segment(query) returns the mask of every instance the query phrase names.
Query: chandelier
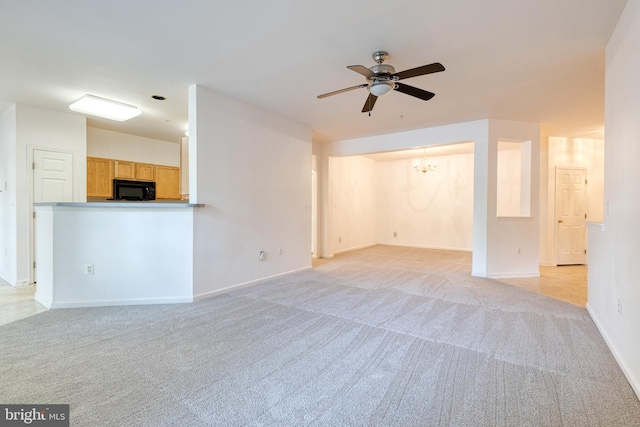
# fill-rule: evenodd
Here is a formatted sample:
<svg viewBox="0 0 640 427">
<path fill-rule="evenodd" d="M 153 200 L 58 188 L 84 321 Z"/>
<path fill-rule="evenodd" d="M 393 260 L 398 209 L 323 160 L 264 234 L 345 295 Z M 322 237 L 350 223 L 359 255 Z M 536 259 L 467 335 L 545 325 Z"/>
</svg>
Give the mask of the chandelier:
<svg viewBox="0 0 640 427">
<path fill-rule="evenodd" d="M 423 157 L 418 163 L 414 164 L 414 168 L 417 172 L 421 172 L 424 174 L 427 172 L 431 171 L 435 171 L 439 163 L 435 160 L 427 159 L 426 154 L 426 149 L 425 147 Z"/>
</svg>

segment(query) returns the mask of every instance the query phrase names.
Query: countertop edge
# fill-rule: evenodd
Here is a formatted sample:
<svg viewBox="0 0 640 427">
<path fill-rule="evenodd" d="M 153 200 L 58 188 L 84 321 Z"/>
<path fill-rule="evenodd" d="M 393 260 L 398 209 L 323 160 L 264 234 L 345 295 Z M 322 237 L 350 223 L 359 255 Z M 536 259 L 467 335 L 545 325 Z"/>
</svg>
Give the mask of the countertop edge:
<svg viewBox="0 0 640 427">
<path fill-rule="evenodd" d="M 204 207 L 204 204 L 194 203 L 164 202 L 41 202 L 39 203 L 33 203 L 34 207 L 62 207 L 85 208 L 154 208 L 158 209 L 177 208 L 195 208 Z"/>
</svg>

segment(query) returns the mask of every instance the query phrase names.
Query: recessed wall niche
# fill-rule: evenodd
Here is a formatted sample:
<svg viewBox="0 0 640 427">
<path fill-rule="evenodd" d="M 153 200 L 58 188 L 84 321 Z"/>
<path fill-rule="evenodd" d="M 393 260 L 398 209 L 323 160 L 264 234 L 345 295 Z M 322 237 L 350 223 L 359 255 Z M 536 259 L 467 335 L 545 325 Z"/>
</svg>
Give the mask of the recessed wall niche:
<svg viewBox="0 0 640 427">
<path fill-rule="evenodd" d="M 531 215 L 530 209 L 531 203 L 531 141 L 518 142 L 514 141 L 498 141 L 497 152 L 497 172 L 496 215 L 499 217 L 527 217 Z"/>
</svg>

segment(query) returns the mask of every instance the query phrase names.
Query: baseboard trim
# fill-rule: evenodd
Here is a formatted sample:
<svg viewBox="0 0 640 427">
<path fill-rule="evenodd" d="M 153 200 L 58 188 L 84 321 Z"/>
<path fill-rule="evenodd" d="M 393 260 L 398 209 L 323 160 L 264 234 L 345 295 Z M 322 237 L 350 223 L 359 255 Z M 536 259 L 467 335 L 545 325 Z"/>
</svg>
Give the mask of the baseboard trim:
<svg viewBox="0 0 640 427">
<path fill-rule="evenodd" d="M 396 247 L 403 247 L 421 249 L 441 250 L 446 251 L 468 252 L 472 252 L 472 249 L 468 248 L 460 248 L 448 247 L 432 246 L 410 245 L 403 244 L 389 243 L 379 243 L 379 245 L 391 246 Z"/>
<path fill-rule="evenodd" d="M 292 270 L 274 275 L 262 278 L 233 285 L 227 287 L 206 292 L 198 294 L 193 296 L 193 302 L 198 301 L 206 299 L 222 294 L 235 290 L 250 286 L 256 285 L 276 278 L 280 278 L 286 276 L 304 271 L 310 270 L 313 268 L 310 266 L 298 269 Z"/>
<path fill-rule="evenodd" d="M 370 243 L 372 244 L 367 244 L 359 246 L 349 248 L 340 250 L 334 252 L 334 255 L 336 255 L 349 252 L 363 249 L 371 247 L 378 245 L 378 243 Z"/>
<path fill-rule="evenodd" d="M 505 273 L 487 274 L 486 277 L 491 279 L 512 278 L 533 278 L 540 277 L 539 271 L 535 272 L 521 272 Z"/>
<path fill-rule="evenodd" d="M 52 303 L 52 301 L 47 298 L 45 298 L 40 294 L 36 291 L 34 295 L 34 300 L 42 305 L 48 309 L 51 309 Z"/>
<path fill-rule="evenodd" d="M 80 301 L 71 301 L 53 302 L 47 307 L 53 309 L 66 308 L 100 307 L 109 306 L 145 305 L 158 304 L 191 303 L 194 299 L 190 296 L 180 296 L 178 297 L 143 298 L 115 300 L 102 300 Z M 36 299 L 37 301 L 46 306 L 46 305 Z"/>
<path fill-rule="evenodd" d="M 0 283 L 5 283 L 9 285 L 14 287 L 18 287 L 27 286 L 31 284 L 32 283 L 28 280 L 18 280 L 15 282 L 8 281 L 0 277 Z"/>
<path fill-rule="evenodd" d="M 628 367 L 612 341 L 606 333 L 604 329 L 588 303 L 586 305 L 587 311 L 614 357 L 624 374 L 637 397 L 640 399 L 640 381 L 634 375 Z"/>
</svg>

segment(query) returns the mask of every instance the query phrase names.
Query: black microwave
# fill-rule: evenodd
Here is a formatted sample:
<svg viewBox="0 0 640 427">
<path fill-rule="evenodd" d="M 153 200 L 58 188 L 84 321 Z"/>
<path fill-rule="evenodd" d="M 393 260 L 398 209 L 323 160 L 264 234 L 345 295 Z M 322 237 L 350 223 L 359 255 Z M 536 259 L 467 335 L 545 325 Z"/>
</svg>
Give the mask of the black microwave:
<svg viewBox="0 0 640 427">
<path fill-rule="evenodd" d="M 113 179 L 113 200 L 136 200 L 140 201 L 155 200 L 155 182 L 125 180 Z"/>
</svg>

